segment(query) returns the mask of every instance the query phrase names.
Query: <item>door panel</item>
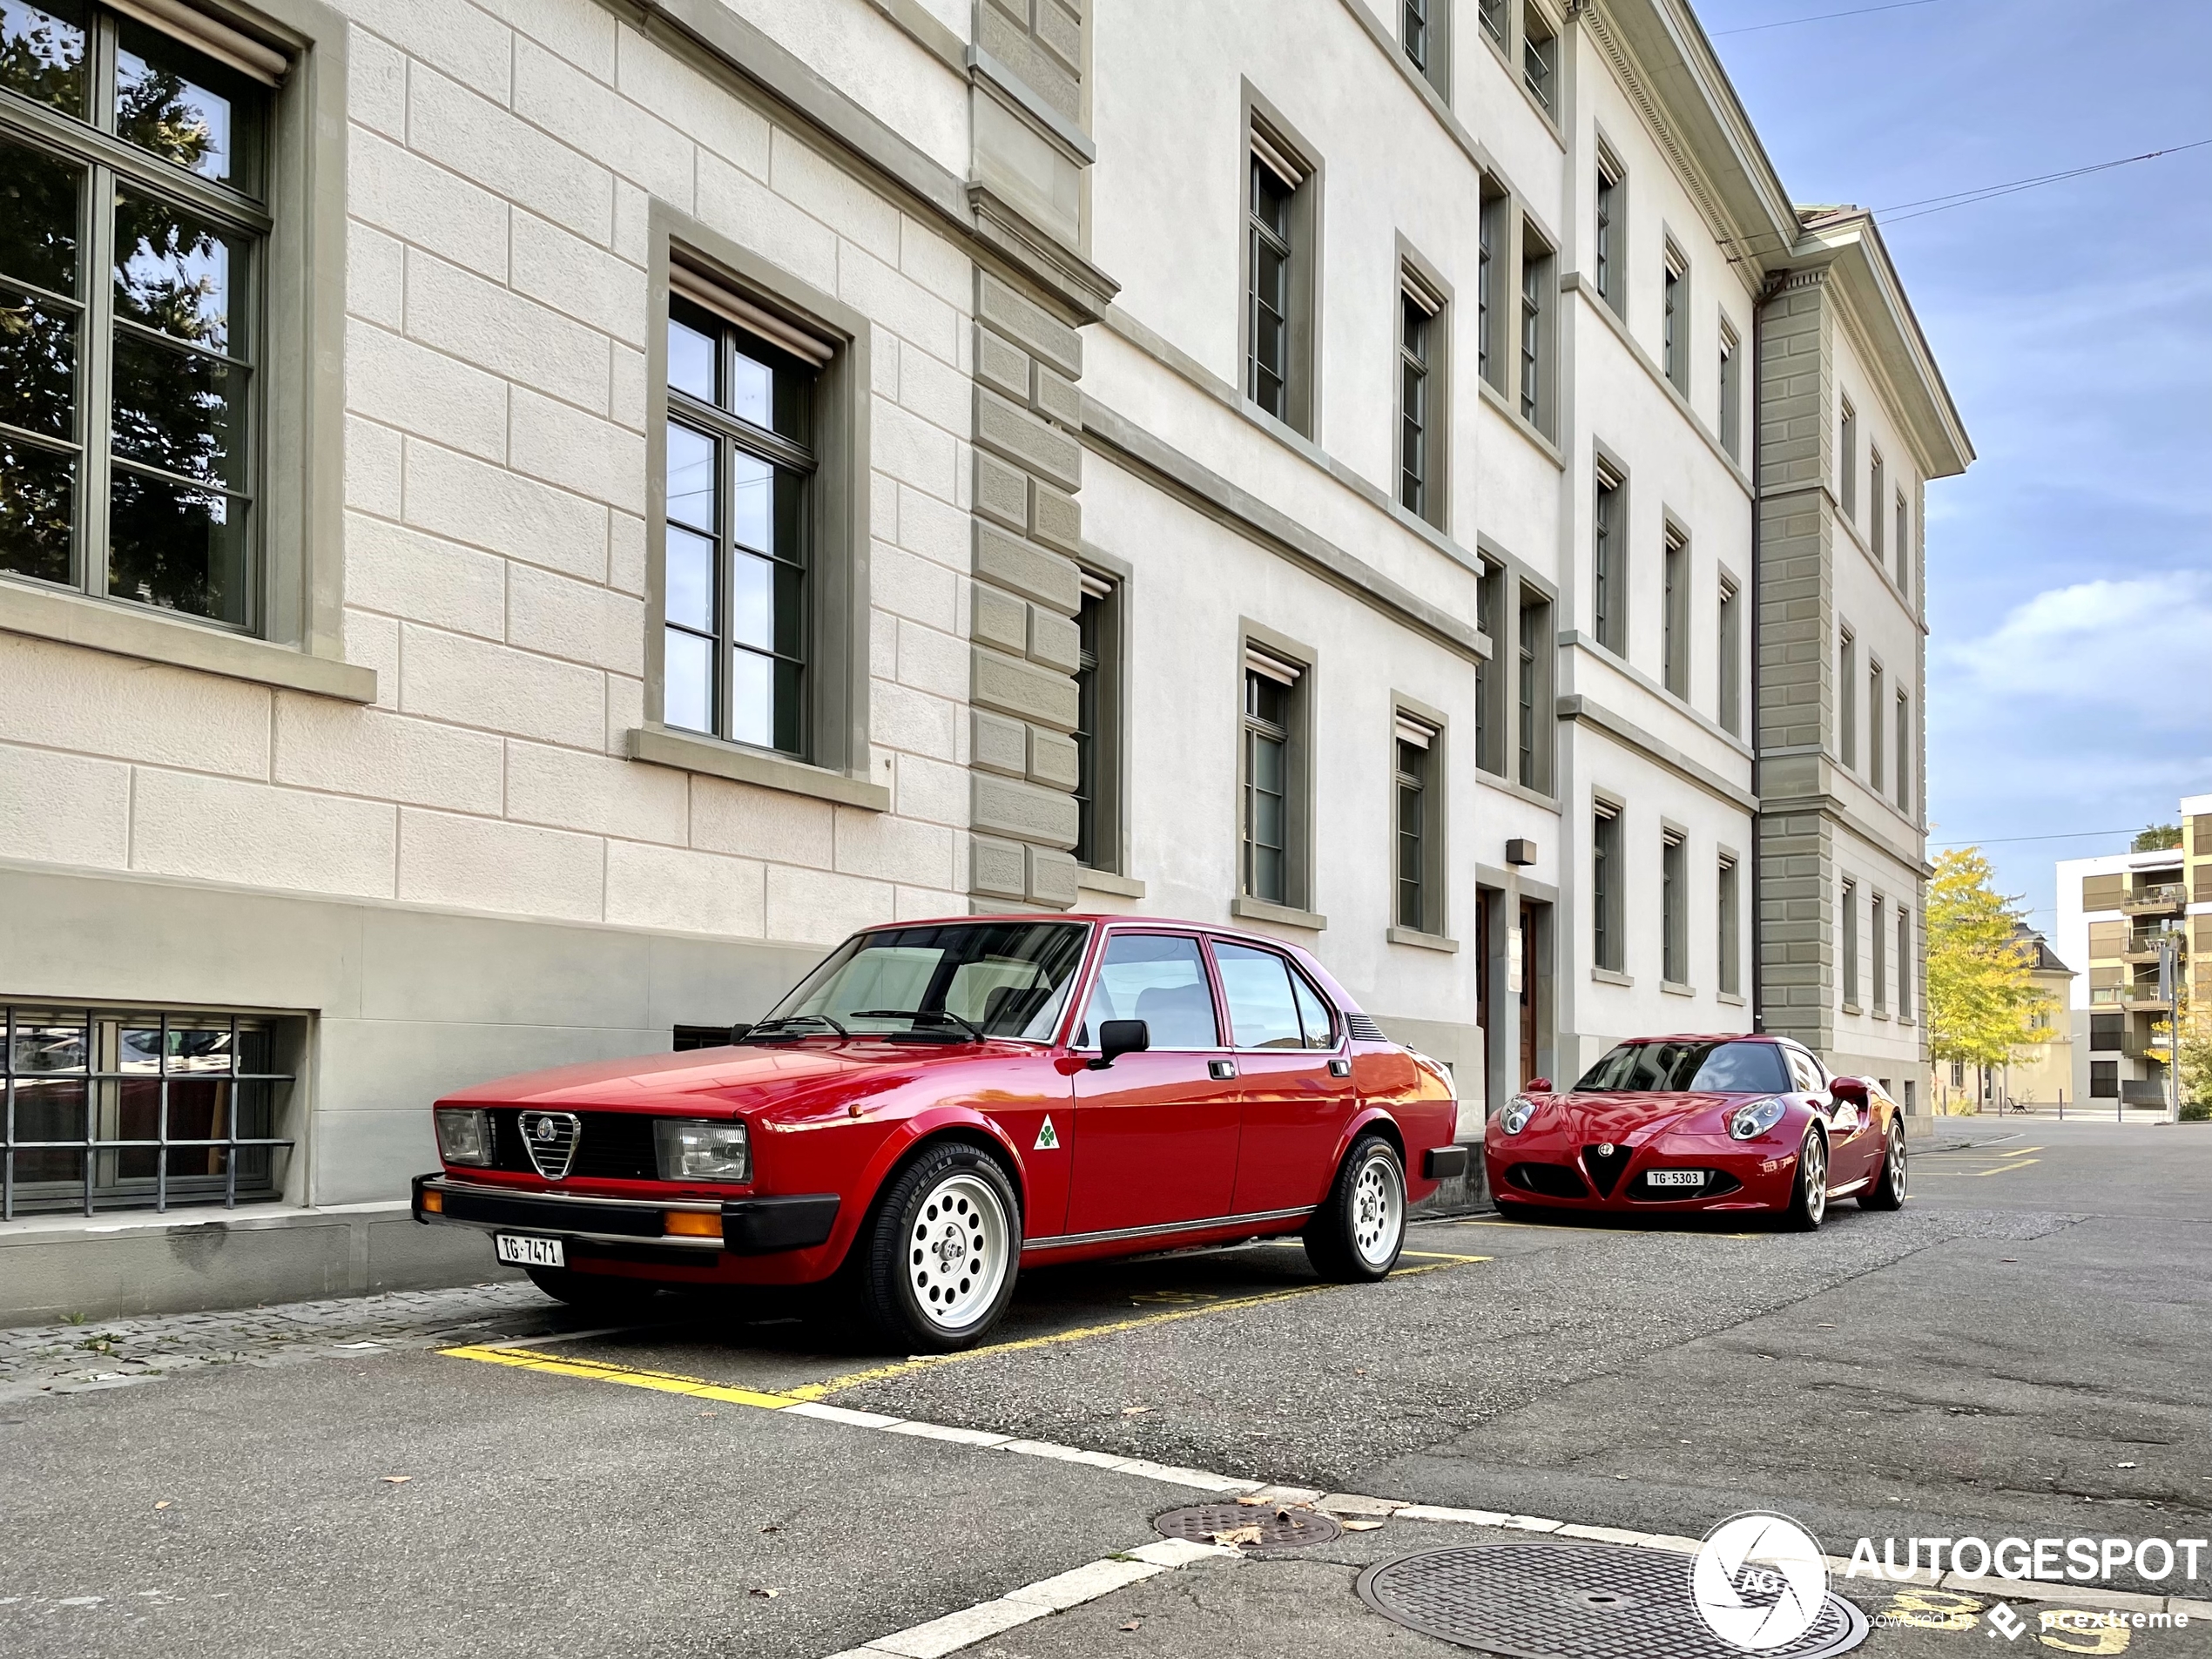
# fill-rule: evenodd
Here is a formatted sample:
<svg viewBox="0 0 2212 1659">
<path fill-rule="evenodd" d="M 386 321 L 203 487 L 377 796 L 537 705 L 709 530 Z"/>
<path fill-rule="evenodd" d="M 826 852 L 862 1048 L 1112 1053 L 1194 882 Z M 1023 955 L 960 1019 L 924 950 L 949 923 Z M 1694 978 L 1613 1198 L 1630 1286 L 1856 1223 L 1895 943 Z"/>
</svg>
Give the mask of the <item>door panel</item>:
<svg viewBox="0 0 2212 1659">
<path fill-rule="evenodd" d="M 1242 1127 L 1233 1207 L 1239 1215 L 1318 1204 L 1333 1176 L 1332 1153 L 1358 1096 L 1351 1078 L 1332 1075 L 1337 1027 L 1325 999 L 1276 952 L 1218 939 L 1212 945 L 1239 1071 Z"/>
<path fill-rule="evenodd" d="M 1143 1019 L 1151 1031 L 1152 1049 L 1120 1057 L 1111 1068 L 1076 1072 L 1068 1231 L 1071 1233 L 1106 1231 L 1204 1219 L 1229 1212 L 1235 1179 L 1240 1117 L 1238 1080 L 1219 1030 L 1211 981 L 1196 935 L 1114 932 L 1109 938 L 1077 1046 L 1090 1046 L 1105 1019 Z"/>
</svg>

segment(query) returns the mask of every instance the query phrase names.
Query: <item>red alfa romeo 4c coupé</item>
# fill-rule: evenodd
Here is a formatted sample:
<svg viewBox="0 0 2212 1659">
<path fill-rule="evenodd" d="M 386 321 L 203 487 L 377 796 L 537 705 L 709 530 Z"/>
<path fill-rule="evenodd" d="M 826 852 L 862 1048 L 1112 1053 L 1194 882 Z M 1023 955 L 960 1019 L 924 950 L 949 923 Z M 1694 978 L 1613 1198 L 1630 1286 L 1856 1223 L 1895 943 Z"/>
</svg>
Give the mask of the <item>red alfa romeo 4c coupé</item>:
<svg viewBox="0 0 2212 1659">
<path fill-rule="evenodd" d="M 1318 1271 L 1339 1280 L 1380 1279 L 1399 1258 L 1407 1205 L 1466 1167 L 1453 1082 L 1445 1069 L 1389 1041 L 1309 954 L 1269 938 L 1170 921 L 1026 916 L 900 924 L 854 934 L 731 1047 L 563 1068 L 462 1089 L 435 1105 L 441 1170 L 415 1182 L 415 1217 L 494 1233 L 496 1254 L 563 1300 L 613 1303 L 659 1286 L 840 1285 L 881 1336 L 901 1352 L 954 1350 L 979 1340 L 1007 1307 L 1019 1266 L 1193 1247 L 1298 1232 Z"/>
<path fill-rule="evenodd" d="M 1670 1211 L 1768 1212 L 1798 1231 L 1817 1229 L 1831 1200 L 1855 1195 L 1863 1207 L 1894 1211 L 1906 1199 L 1906 1155 L 1903 1123 L 1895 1103 L 1871 1079 L 1831 1076 L 1811 1053 L 1792 1042 L 1763 1035 L 1656 1037 L 1619 1043 L 1564 1093 L 1541 1078 L 1491 1118 L 1486 1128 L 1485 1153 L 1493 1196 L 1502 1213 L 1545 1208 L 1650 1213 Z"/>
</svg>

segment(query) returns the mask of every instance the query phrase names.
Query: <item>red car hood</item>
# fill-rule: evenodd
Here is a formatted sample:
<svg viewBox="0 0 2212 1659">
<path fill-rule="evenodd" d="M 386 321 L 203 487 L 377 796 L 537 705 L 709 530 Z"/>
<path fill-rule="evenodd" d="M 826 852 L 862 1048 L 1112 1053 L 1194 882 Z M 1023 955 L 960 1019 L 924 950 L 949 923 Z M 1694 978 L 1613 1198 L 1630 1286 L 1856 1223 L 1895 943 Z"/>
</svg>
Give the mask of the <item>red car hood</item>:
<svg viewBox="0 0 2212 1659">
<path fill-rule="evenodd" d="M 1657 1134 L 1750 1096 L 1723 1093 L 1577 1093 L 1549 1096 L 1549 1109 L 1541 1112 L 1534 1127 L 1568 1136 L 1577 1142 L 1642 1144 Z"/>
<path fill-rule="evenodd" d="M 870 1043 L 860 1044 L 801 1043 L 754 1045 L 580 1063 L 509 1076 L 458 1089 L 441 1097 L 441 1103 L 471 1105 L 527 1105 L 550 1108 L 691 1112 L 754 1109 L 786 1103 L 826 1089 L 859 1095 L 902 1082 L 929 1068 L 974 1061 L 980 1050 L 973 1045 Z"/>
</svg>

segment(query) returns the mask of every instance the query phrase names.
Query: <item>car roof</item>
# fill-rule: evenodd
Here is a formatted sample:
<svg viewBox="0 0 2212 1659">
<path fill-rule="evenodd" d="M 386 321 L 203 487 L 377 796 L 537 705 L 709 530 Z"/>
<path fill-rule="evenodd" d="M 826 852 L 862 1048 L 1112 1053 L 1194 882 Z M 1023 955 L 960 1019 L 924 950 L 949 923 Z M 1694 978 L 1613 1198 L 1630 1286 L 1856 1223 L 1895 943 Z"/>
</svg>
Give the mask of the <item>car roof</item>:
<svg viewBox="0 0 2212 1659">
<path fill-rule="evenodd" d="M 1770 1033 L 1736 1033 L 1677 1034 L 1623 1038 L 1617 1046 L 1639 1046 L 1656 1043 L 1737 1042 L 1763 1043 L 1773 1046 L 1782 1046 L 1790 1041 Z"/>
</svg>

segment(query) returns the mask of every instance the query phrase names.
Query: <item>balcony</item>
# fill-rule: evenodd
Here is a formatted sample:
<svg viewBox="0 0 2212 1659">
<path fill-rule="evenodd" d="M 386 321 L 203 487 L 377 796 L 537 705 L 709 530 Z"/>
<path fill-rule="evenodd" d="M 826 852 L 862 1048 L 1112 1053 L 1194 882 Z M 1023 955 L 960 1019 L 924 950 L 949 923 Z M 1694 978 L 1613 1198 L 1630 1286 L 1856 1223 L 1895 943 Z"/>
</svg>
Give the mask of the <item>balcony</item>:
<svg viewBox="0 0 2212 1659">
<path fill-rule="evenodd" d="M 2161 995 L 2154 980 L 2124 986 L 2093 988 L 2089 994 L 2092 1007 L 2117 1007 L 2134 1011 L 2168 1012 L 2171 1008 L 2171 998 Z"/>
<path fill-rule="evenodd" d="M 2151 1107 L 2162 1106 L 2168 1103 L 2168 1090 L 2163 1080 L 2122 1080 L 2121 1085 L 2122 1100 L 2128 1105 Z"/>
<path fill-rule="evenodd" d="M 2139 887 L 2121 894 L 2121 908 L 2128 915 L 2161 914 L 2178 914 L 2184 911 L 2188 901 L 2186 887 L 2181 883 L 2167 883 Z"/>
</svg>

